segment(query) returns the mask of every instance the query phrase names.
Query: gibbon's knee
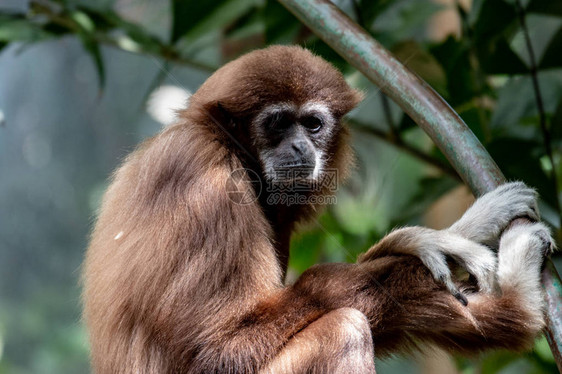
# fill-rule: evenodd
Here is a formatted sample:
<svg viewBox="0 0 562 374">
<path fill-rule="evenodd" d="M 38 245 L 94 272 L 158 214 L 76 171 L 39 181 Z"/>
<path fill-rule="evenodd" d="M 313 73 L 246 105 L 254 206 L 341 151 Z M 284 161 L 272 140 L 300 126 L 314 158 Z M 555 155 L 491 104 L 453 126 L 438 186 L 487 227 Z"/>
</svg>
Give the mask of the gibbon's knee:
<svg viewBox="0 0 562 374">
<path fill-rule="evenodd" d="M 261 373 L 266 374 L 328 373 L 341 374 L 362 374 L 375 373 L 374 362 L 374 349 L 370 325 L 366 316 L 358 310 L 351 308 L 340 308 L 326 314 L 295 335 Z"/>
</svg>

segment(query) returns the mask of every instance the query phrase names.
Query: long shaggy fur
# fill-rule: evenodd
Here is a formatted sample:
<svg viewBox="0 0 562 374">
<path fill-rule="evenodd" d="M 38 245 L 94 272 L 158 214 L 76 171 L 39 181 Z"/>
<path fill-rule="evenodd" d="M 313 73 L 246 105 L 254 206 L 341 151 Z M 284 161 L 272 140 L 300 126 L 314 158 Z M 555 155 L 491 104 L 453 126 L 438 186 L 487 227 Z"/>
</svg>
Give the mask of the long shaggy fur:
<svg viewBox="0 0 562 374">
<path fill-rule="evenodd" d="M 528 324 L 532 319 L 517 290 L 505 285 L 502 296 L 476 294 L 469 297 L 468 308 L 458 302 L 416 257 L 386 248 L 375 247 L 359 264 L 315 265 L 290 286 L 283 285 L 290 234 L 296 222 L 312 215 L 316 209 L 308 206 L 268 206 L 249 183 L 238 184 L 239 191 L 257 197 L 253 204 L 235 204 L 224 189 L 234 169 L 249 168 L 262 175 L 251 120 L 265 105 L 286 102 L 298 105 L 316 101 L 327 105 L 338 122 L 361 98 L 328 63 L 299 47 L 273 47 L 246 55 L 222 67 L 191 97 L 189 107 L 180 113 L 178 122 L 138 147 L 115 173 L 103 201 L 84 264 L 84 315 L 90 335 L 93 368 L 97 374 L 122 373 L 190 373 L 375 372 L 372 362 L 373 342 L 377 355 L 412 347 L 419 339 L 439 344 L 449 349 L 471 354 L 486 348 L 528 348 L 542 323 Z M 350 159 L 345 126 L 338 126 L 326 151 L 328 167 L 346 169 Z"/>
</svg>

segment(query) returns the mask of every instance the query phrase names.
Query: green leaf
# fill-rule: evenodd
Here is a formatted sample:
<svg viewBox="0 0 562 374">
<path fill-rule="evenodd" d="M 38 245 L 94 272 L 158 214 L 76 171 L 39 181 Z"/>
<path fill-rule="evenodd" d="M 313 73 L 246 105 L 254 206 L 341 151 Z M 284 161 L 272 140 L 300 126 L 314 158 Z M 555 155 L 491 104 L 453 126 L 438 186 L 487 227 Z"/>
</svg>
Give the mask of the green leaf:
<svg viewBox="0 0 562 374">
<path fill-rule="evenodd" d="M 528 72 L 528 68 L 516 53 L 512 50 L 508 41 L 517 30 L 519 26 L 517 13 L 515 7 L 500 0 L 488 0 L 483 2 L 476 21 L 473 28 L 473 40 L 477 53 L 479 62 L 482 70 L 489 74 L 520 74 Z"/>
<path fill-rule="evenodd" d="M 105 69 L 99 45 L 96 40 L 94 34 L 96 30 L 95 24 L 92 20 L 89 15 L 82 11 L 79 10 L 71 12 L 70 16 L 76 23 L 79 28 L 78 35 L 87 53 L 91 56 L 97 71 L 100 90 L 101 92 L 105 85 Z"/>
<path fill-rule="evenodd" d="M 456 40 L 452 35 L 440 44 L 435 46 L 430 49 L 431 52 L 445 70 L 446 76 L 448 99 L 450 104 L 454 107 L 470 101 L 479 94 L 479 88 L 476 83 L 479 80 L 471 66 L 468 45 L 462 41 Z"/>
<path fill-rule="evenodd" d="M 79 26 L 85 33 L 92 33 L 95 31 L 96 27 L 93 21 L 85 12 L 79 11 L 75 11 L 71 13 L 71 17 Z"/>
<path fill-rule="evenodd" d="M 541 167 L 540 158 L 544 153 L 543 145 L 541 140 L 509 138 L 497 138 L 487 145 L 487 149 L 492 157 L 496 162 L 508 180 L 521 180 L 534 187 L 537 188 L 542 199 L 552 206 L 555 206 L 555 193 L 552 188 L 552 183 Z"/>
<path fill-rule="evenodd" d="M 477 48 L 481 69 L 489 74 L 506 74 L 510 75 L 527 73 L 529 70 L 527 66 L 515 52 L 511 48 L 506 38 L 501 37 L 489 43 L 481 43 Z"/>
<path fill-rule="evenodd" d="M 531 0 L 526 9 L 527 12 L 542 13 L 542 14 L 562 16 L 562 2 L 558 0 Z"/>
<path fill-rule="evenodd" d="M 84 20 L 85 24 L 94 23 L 96 31 L 109 31 L 113 29 L 118 26 L 118 20 L 120 18 L 113 10 L 109 9 L 103 9 L 101 10 L 91 5 L 85 5 L 87 4 L 76 7 L 77 10 L 87 16 L 88 20 Z"/>
<path fill-rule="evenodd" d="M 477 43 L 485 42 L 498 36 L 504 35 L 504 33 L 509 26 L 517 22 L 517 14 L 514 6 L 508 4 L 501 0 L 485 0 L 479 9 L 479 13 L 473 28 L 474 36 Z"/>
<path fill-rule="evenodd" d="M 511 78 L 499 91 L 498 100 L 497 105 L 492 117 L 491 124 L 493 128 L 509 132 L 514 136 L 524 137 L 533 135 L 521 133 L 526 130 L 520 126 L 525 119 L 538 116 L 534 87 L 530 76 Z M 539 73 L 538 78 L 545 111 L 547 115 L 553 114 L 562 96 L 562 70 L 558 70 L 544 71 Z"/>
<path fill-rule="evenodd" d="M 100 91 L 103 91 L 105 84 L 105 69 L 99 45 L 96 41 L 86 34 L 79 34 L 80 39 L 87 53 L 89 54 L 93 61 L 97 71 L 99 87 Z"/>
<path fill-rule="evenodd" d="M 386 33 L 387 46 L 391 46 L 396 42 L 409 39 L 413 39 L 419 41 L 425 39 L 427 22 L 435 13 L 443 9 L 443 6 L 432 1 L 424 0 L 418 0 L 414 1 L 397 1 L 377 16 L 372 26 L 373 30 L 378 33 Z"/>
<path fill-rule="evenodd" d="M 263 17 L 262 15 L 263 9 L 258 7 L 252 7 L 246 14 L 239 18 L 225 30 L 225 36 L 230 39 L 238 39 L 238 40 L 250 37 L 263 35 L 265 27 Z"/>
<path fill-rule="evenodd" d="M 265 24 L 265 35 L 266 43 L 284 44 L 293 42 L 302 26 L 299 20 L 276 0 L 268 0 L 263 10 L 263 17 Z"/>
<path fill-rule="evenodd" d="M 114 37 L 117 43 L 122 49 L 135 53 L 144 52 L 166 55 L 166 49 L 162 41 L 157 37 L 151 34 L 142 27 L 124 19 L 118 14 L 110 9 L 101 9 L 93 8 L 89 5 L 83 5 L 77 8 L 77 9 L 87 16 L 90 21 L 86 20 L 82 21 L 87 25 L 91 22 L 95 25 L 95 31 L 108 33 L 117 29 L 123 32 Z"/>
<path fill-rule="evenodd" d="M 354 0 L 358 5 L 358 9 L 361 13 L 361 17 L 363 22 L 366 27 L 372 25 L 376 17 L 384 11 L 390 6 L 397 2 L 394 0 Z"/>
<path fill-rule="evenodd" d="M 525 19 L 526 27 L 536 61 L 540 65 L 549 46 L 552 43 L 556 33 L 560 31 L 562 24 L 562 18 L 535 14 L 526 14 Z M 513 49 L 525 62 L 527 66 L 531 66 L 531 61 L 526 36 L 521 27 L 512 40 L 510 44 Z M 559 47 L 559 43 L 555 41 L 551 48 L 551 53 L 558 54 L 559 50 L 553 52 L 552 48 Z"/>
<path fill-rule="evenodd" d="M 64 27 L 58 24 L 52 22 L 48 22 L 42 26 L 42 30 L 50 34 L 54 37 L 55 36 L 59 37 L 65 35 L 70 34 L 72 31 L 66 27 Z"/>
<path fill-rule="evenodd" d="M 51 34 L 41 29 L 41 27 L 20 16 L 14 16 L 0 15 L 0 41 L 7 42 L 35 42 L 47 39 L 51 37 Z"/>
<path fill-rule="evenodd" d="M 181 38 L 185 38 L 192 40 L 207 32 L 223 28 L 238 18 L 242 16 L 252 7 L 259 5 L 258 0 L 207 0 L 203 1 L 195 0 L 172 0 L 173 19 L 171 41 L 173 44 Z"/>
<path fill-rule="evenodd" d="M 552 38 L 549 44 L 540 61 L 539 66 L 540 69 L 545 69 L 557 67 L 562 67 L 562 27 Z"/>
</svg>

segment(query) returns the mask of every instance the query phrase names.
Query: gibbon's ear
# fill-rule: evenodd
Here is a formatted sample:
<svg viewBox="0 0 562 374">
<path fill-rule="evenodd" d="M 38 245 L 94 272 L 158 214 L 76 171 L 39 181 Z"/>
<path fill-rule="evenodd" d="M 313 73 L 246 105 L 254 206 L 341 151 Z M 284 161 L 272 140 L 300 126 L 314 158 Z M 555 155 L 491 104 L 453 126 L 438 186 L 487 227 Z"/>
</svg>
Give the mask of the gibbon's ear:
<svg viewBox="0 0 562 374">
<path fill-rule="evenodd" d="M 226 128 L 231 129 L 236 128 L 236 119 L 231 113 L 219 100 L 208 105 L 206 109 L 207 109 L 209 116 L 212 120 L 214 122 Z"/>
<path fill-rule="evenodd" d="M 355 89 L 350 89 L 348 95 L 344 101 L 343 102 L 345 105 L 342 115 L 343 116 L 359 105 L 364 99 L 366 94 L 362 91 Z"/>
</svg>

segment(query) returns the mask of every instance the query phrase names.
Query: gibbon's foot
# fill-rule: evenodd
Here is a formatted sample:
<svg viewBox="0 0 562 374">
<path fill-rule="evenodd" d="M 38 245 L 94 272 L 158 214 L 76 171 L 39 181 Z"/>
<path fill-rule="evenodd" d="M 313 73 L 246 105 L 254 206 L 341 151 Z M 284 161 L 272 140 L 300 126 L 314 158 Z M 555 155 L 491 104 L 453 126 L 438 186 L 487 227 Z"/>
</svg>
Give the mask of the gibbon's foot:
<svg viewBox="0 0 562 374">
<path fill-rule="evenodd" d="M 498 255 L 498 282 L 503 292 L 510 289 L 515 290 L 519 296 L 522 307 L 528 311 L 532 317 L 531 323 L 543 325 L 543 313 L 544 303 L 541 284 L 541 268 L 546 256 L 550 255 L 556 248 L 548 227 L 542 223 L 527 223 L 525 224 L 518 224 L 508 228 L 501 237 Z"/>
<path fill-rule="evenodd" d="M 470 240 L 492 247 L 497 248 L 502 232 L 509 226 L 512 221 L 518 218 L 527 218 L 533 221 L 539 221 L 539 214 L 537 206 L 537 194 L 535 190 L 528 187 L 522 182 L 510 182 L 502 185 L 479 198 L 475 202 L 460 219 L 446 230 L 460 235 Z"/>
<path fill-rule="evenodd" d="M 418 257 L 430 271 L 435 279 L 444 284 L 451 294 L 455 296 L 462 304 L 467 305 L 467 298 L 459 290 L 458 284 L 454 280 L 446 257 L 451 257 L 470 274 L 474 277 L 481 292 L 490 293 L 497 290 L 497 256 L 489 247 L 497 247 L 503 232 L 518 218 L 525 218 L 535 221 L 539 219 L 537 204 L 537 193 L 522 182 L 514 182 L 502 185 L 478 199 L 467 211 L 460 220 L 447 229 L 439 231 L 421 227 L 408 227 L 395 230 L 368 251 L 365 255 L 361 256 L 360 261 L 367 261 L 381 256 L 393 254 L 409 254 Z M 548 241 L 550 237 L 546 236 L 544 241 Z"/>
</svg>

